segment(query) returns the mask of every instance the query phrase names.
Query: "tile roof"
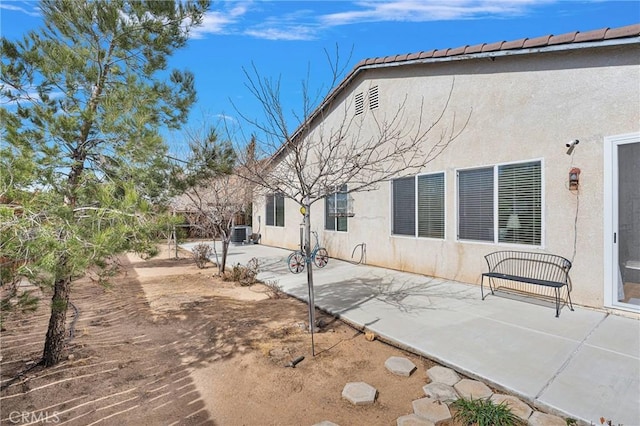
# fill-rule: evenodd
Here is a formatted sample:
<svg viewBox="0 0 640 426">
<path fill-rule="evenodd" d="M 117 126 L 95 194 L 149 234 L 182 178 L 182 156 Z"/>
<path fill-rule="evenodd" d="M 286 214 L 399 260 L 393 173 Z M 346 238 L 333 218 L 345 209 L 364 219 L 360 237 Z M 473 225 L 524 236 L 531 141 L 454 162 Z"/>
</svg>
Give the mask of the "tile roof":
<svg viewBox="0 0 640 426">
<path fill-rule="evenodd" d="M 466 45 L 455 48 L 437 49 L 406 54 L 364 59 L 354 66 L 354 71 L 363 66 L 374 64 L 389 63 L 396 63 L 433 58 L 441 58 L 489 52 L 509 51 L 560 45 L 602 41 L 640 36 L 640 23 L 617 28 L 605 28 L 584 32 L 576 31 L 558 35 L 546 35 L 534 38 L 526 38 L 510 41 L 502 41 L 491 43 L 484 43 L 470 46 Z"/>
</svg>

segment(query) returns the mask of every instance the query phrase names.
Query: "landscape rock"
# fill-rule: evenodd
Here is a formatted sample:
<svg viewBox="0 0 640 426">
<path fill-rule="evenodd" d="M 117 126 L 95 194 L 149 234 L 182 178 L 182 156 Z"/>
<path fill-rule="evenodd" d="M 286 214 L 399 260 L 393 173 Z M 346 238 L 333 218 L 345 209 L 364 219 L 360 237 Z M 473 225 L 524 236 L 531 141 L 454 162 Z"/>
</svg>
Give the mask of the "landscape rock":
<svg viewBox="0 0 640 426">
<path fill-rule="evenodd" d="M 403 357 L 398 357 L 392 356 L 385 361 L 385 367 L 392 373 L 398 375 L 407 377 L 411 375 L 416 369 L 416 365 L 408 359 Z"/>
<path fill-rule="evenodd" d="M 503 403 L 509 407 L 512 413 L 519 417 L 521 419 L 526 421 L 531 415 L 533 410 L 525 403 L 519 399 L 513 396 L 509 395 L 495 394 L 491 396 L 490 400 L 496 404 L 500 404 Z"/>
<path fill-rule="evenodd" d="M 397 418 L 397 426 L 435 426 L 434 423 L 428 420 L 421 418 L 414 414 L 410 414 Z"/>
<path fill-rule="evenodd" d="M 561 417 L 536 411 L 529 417 L 528 422 L 528 426 L 566 426 L 566 421 Z"/>
<path fill-rule="evenodd" d="M 350 382 L 345 385 L 342 392 L 342 397 L 346 399 L 355 405 L 366 405 L 373 404 L 376 398 L 377 392 L 376 388 L 364 382 Z"/>
<path fill-rule="evenodd" d="M 440 366 L 435 366 L 427 370 L 427 377 L 433 382 L 438 382 L 446 384 L 450 386 L 454 385 L 461 380 L 461 377 L 452 369 Z"/>
<path fill-rule="evenodd" d="M 436 426 L 445 424 L 451 421 L 452 417 L 449 408 L 445 403 L 427 397 L 425 398 L 419 399 L 412 402 L 414 413 L 419 417 L 427 420 L 431 422 Z"/>
<path fill-rule="evenodd" d="M 490 398 L 493 393 L 490 388 L 483 383 L 475 380 L 463 379 L 455 384 L 454 388 L 461 397 L 467 399 L 486 399 Z"/>
<path fill-rule="evenodd" d="M 435 382 L 437 383 L 431 383 L 423 387 L 423 390 L 426 396 L 446 403 L 449 403 L 457 400 L 459 397 L 457 393 L 453 387 L 443 383 Z"/>
</svg>

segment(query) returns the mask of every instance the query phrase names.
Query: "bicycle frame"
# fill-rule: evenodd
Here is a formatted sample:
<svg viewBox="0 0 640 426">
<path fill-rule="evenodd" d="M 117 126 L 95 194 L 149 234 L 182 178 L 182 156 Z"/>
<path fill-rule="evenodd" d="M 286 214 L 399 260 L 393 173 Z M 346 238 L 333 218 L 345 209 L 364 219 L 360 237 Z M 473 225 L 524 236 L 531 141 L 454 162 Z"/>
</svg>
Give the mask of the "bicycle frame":
<svg viewBox="0 0 640 426">
<path fill-rule="evenodd" d="M 320 246 L 317 231 L 312 231 L 315 237 L 315 244 L 308 257 L 307 256 L 301 246 L 301 250 L 297 250 L 290 254 L 287 260 L 289 270 L 293 273 L 300 273 L 306 265 L 312 262 L 319 268 L 323 268 L 328 262 L 329 257 L 326 249 Z"/>
</svg>

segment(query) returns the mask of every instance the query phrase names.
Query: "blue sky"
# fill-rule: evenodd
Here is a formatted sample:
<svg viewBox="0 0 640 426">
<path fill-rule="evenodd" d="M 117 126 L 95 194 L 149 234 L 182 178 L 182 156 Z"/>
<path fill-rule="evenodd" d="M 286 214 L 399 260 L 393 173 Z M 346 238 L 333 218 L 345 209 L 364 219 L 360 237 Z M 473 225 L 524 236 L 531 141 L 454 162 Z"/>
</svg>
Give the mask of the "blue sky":
<svg viewBox="0 0 640 426">
<path fill-rule="evenodd" d="M 347 73 L 360 59 L 505 40 L 629 25 L 640 22 L 640 1 L 566 1 L 426 0 L 388 0 L 384 1 L 214 1 L 202 27 L 196 30 L 187 48 L 177 53 L 170 62 L 171 67 L 191 70 L 195 74 L 199 99 L 191 114 L 190 125 L 197 127 L 205 120 L 216 124 L 224 120 L 234 126 L 243 124 L 245 135 L 255 131 L 244 124 L 232 104 L 250 117 L 260 117 L 260 106 L 246 87 L 247 80 L 243 72 L 254 64 L 264 78 L 281 78 L 282 102 L 287 109 L 299 111 L 302 104 L 301 83 L 309 75 L 313 86 L 326 88 L 331 75 L 324 50 L 334 52 L 337 45 L 344 61 L 352 53 L 346 69 Z M 41 24 L 36 1 L 0 0 L 0 30 L 3 36 L 14 39 Z M 180 135 L 170 135 L 171 143 L 179 143 Z M 291 131 L 296 126 L 292 120 Z"/>
</svg>

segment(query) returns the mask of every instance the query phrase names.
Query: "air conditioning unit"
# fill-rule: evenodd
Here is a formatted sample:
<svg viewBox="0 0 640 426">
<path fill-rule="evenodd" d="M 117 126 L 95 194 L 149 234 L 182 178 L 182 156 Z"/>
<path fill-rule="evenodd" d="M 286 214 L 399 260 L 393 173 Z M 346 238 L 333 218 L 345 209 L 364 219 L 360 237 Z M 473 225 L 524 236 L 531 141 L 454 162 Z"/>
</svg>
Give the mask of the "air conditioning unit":
<svg viewBox="0 0 640 426">
<path fill-rule="evenodd" d="M 235 244 L 242 244 L 248 241 L 249 237 L 252 233 L 251 226 L 239 225 L 241 226 L 233 226 L 232 231 L 231 242 Z"/>
</svg>

